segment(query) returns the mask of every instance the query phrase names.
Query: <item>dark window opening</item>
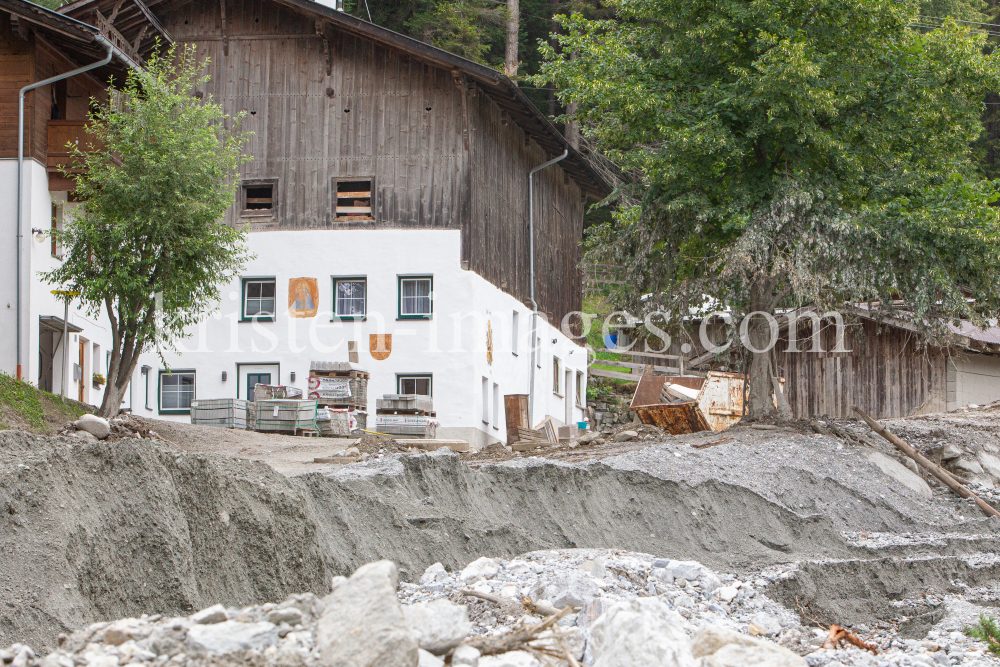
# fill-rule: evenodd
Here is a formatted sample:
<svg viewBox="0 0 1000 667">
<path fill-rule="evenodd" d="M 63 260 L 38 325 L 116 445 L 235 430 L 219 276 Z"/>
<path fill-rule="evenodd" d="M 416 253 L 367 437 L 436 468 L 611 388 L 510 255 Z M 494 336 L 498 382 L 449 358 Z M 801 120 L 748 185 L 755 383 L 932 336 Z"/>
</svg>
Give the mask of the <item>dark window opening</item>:
<svg viewBox="0 0 1000 667">
<path fill-rule="evenodd" d="M 335 180 L 336 201 L 334 219 L 338 221 L 374 221 L 372 201 L 373 180 Z"/>
<path fill-rule="evenodd" d="M 275 198 L 277 187 L 276 181 L 244 181 L 241 188 L 242 210 L 242 215 L 271 215 L 275 208 Z"/>
</svg>

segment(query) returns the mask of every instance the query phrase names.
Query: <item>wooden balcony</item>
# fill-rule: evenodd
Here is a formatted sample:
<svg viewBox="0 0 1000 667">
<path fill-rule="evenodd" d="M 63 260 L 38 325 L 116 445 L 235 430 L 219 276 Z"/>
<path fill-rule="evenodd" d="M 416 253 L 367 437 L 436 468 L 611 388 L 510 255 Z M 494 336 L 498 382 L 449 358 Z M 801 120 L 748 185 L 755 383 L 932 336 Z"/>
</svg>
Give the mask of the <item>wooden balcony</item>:
<svg viewBox="0 0 1000 667">
<path fill-rule="evenodd" d="M 103 146 L 98 139 L 85 131 L 87 121 L 63 120 L 49 120 L 48 125 L 47 156 L 47 167 L 49 172 L 61 172 L 65 166 L 70 165 L 71 149 L 68 145 L 77 146 L 86 151 L 102 150 Z"/>
</svg>

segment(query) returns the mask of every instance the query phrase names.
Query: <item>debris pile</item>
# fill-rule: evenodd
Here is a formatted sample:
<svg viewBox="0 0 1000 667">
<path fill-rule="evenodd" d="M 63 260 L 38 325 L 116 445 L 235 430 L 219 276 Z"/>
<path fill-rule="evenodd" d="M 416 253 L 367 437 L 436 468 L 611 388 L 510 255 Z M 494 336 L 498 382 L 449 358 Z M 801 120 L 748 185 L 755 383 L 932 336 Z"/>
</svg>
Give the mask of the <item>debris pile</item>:
<svg viewBox="0 0 1000 667">
<path fill-rule="evenodd" d="M 145 616 L 98 623 L 60 638 L 59 648 L 42 658 L 20 643 L 0 652 L 3 664 L 17 667 L 142 666 L 196 667 L 236 663 L 290 667 L 385 665 L 493 667 L 536 667 L 558 665 L 703 667 L 757 665 L 776 667 L 886 667 L 993 664 L 981 642 L 944 627 L 934 628 L 925 641 L 901 640 L 888 629 L 808 628 L 797 615 L 765 597 L 768 575 L 742 582 L 732 575 L 720 575 L 694 561 L 679 561 L 620 551 L 575 550 L 535 552 L 509 560 L 482 558 L 451 574 L 439 563 L 429 566 L 418 583 L 397 585 L 397 566 L 385 560 L 360 567 L 350 578 L 334 577 L 331 593 L 322 599 L 310 593 L 289 596 L 283 603 L 237 608 L 214 605 L 187 617 Z"/>
<path fill-rule="evenodd" d="M 67 422 L 57 434 L 76 438 L 86 441 L 95 442 L 99 440 L 116 441 L 126 438 L 151 439 L 166 440 L 149 427 L 148 422 L 124 413 L 110 420 L 91 414 L 84 414 L 74 422 Z"/>
</svg>

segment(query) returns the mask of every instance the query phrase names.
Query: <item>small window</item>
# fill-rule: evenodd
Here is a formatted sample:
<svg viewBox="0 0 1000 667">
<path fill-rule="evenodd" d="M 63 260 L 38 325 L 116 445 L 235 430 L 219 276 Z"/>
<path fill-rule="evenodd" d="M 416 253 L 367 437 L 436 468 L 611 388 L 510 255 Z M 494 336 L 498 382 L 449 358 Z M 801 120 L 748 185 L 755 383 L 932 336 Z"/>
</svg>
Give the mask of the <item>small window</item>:
<svg viewBox="0 0 1000 667">
<path fill-rule="evenodd" d="M 276 281 L 272 278 L 253 279 L 243 279 L 243 320 L 273 320 L 275 315 L 276 289 Z"/>
<path fill-rule="evenodd" d="M 399 394 L 413 394 L 432 397 L 432 377 L 429 373 L 425 375 L 397 375 L 397 389 Z"/>
<path fill-rule="evenodd" d="M 562 367 L 561 360 L 557 357 L 553 357 L 553 394 L 562 395 L 561 379 L 562 373 Z"/>
<path fill-rule="evenodd" d="M 518 355 L 519 318 L 519 312 L 514 309 L 512 316 L 511 339 L 511 344 L 512 354 L 516 356 Z"/>
<path fill-rule="evenodd" d="M 242 216 L 271 216 L 275 207 L 276 181 L 272 180 L 264 180 L 242 181 L 241 186 L 241 196 Z"/>
<path fill-rule="evenodd" d="M 58 204 L 54 203 L 52 204 L 51 221 L 51 232 L 50 237 L 51 253 L 52 257 L 58 257 L 59 253 L 59 248 L 57 238 L 57 234 L 59 230 L 59 221 L 60 213 Z"/>
<path fill-rule="evenodd" d="M 487 377 L 482 377 L 482 420 L 484 424 L 490 424 L 489 395 L 489 391 L 490 385 Z"/>
<path fill-rule="evenodd" d="M 335 196 L 335 211 L 334 220 L 342 222 L 359 221 L 374 221 L 372 202 L 372 179 L 358 180 L 348 180 L 334 180 Z"/>
<path fill-rule="evenodd" d="M 399 277 L 399 318 L 406 319 L 430 318 L 432 312 L 432 287 L 433 281 L 431 277 Z"/>
<path fill-rule="evenodd" d="M 159 378 L 159 413 L 164 414 L 186 414 L 190 412 L 191 403 L 195 396 L 195 371 L 180 371 L 170 372 L 161 370 Z"/>
<path fill-rule="evenodd" d="M 584 405 L 584 385 L 585 381 L 584 374 L 578 370 L 576 373 L 576 401 L 577 405 L 582 406 Z"/>
<path fill-rule="evenodd" d="M 500 393 L 498 383 L 493 383 L 493 402 L 492 406 L 493 410 L 493 420 L 492 425 L 495 430 L 499 430 L 499 397 Z"/>
<path fill-rule="evenodd" d="M 349 319 L 363 319 L 366 315 L 366 301 L 367 291 L 365 278 L 336 278 L 334 282 L 334 313 L 338 318 Z"/>
</svg>

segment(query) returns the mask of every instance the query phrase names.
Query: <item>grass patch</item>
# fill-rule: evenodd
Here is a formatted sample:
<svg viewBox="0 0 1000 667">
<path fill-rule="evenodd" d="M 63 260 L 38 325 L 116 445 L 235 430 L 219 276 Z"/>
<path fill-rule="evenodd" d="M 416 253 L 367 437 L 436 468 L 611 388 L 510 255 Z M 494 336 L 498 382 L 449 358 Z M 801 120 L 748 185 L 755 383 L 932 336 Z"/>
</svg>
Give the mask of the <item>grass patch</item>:
<svg viewBox="0 0 1000 667">
<path fill-rule="evenodd" d="M 2 415 L 4 427 L 9 428 L 11 422 L 22 422 L 33 431 L 47 432 L 48 429 L 43 408 L 37 390 L 32 386 L 9 375 L 0 373 L 0 411 Z"/>
<path fill-rule="evenodd" d="M 991 653 L 1000 656 L 1000 628 L 998 628 L 994 618 L 980 615 L 978 622 L 974 625 L 965 629 L 965 634 L 986 643 Z"/>
<path fill-rule="evenodd" d="M 0 373 L 0 430 L 13 429 L 39 434 L 48 434 L 57 431 L 67 422 L 77 420 L 81 414 L 94 411 L 92 407 L 39 389 L 29 383 L 18 380 L 12 376 Z"/>
</svg>

